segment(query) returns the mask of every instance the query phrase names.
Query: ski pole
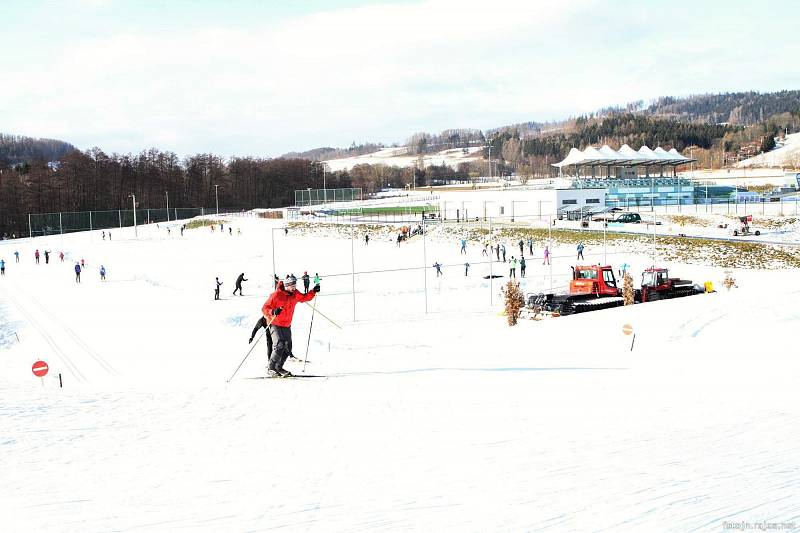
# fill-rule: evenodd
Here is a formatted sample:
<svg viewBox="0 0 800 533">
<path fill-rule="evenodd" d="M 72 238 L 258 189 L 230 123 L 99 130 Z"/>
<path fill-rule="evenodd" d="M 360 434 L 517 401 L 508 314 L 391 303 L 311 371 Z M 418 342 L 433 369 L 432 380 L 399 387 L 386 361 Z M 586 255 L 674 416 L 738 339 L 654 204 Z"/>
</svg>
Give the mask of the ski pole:
<svg viewBox="0 0 800 533">
<path fill-rule="evenodd" d="M 316 308 L 312 306 L 312 315 L 310 324 L 307 344 L 307 348 L 305 356 L 303 363 L 303 372 L 305 372 L 306 364 L 308 359 L 308 355 L 310 346 L 310 339 L 313 326 L 313 322 L 315 313 L 316 312 Z"/>
<path fill-rule="evenodd" d="M 305 303 L 315 311 L 319 312 L 321 316 L 327 320 L 332 324 L 337 327 L 337 328 L 342 329 L 340 325 L 339 325 L 320 311 L 318 311 L 316 307 L 308 302 L 303 302 Z M 312 316 L 313 318 L 313 313 Z"/>
<path fill-rule="evenodd" d="M 248 351 L 244 358 L 231 376 L 225 383 L 229 383 L 233 378 L 242 366 L 254 349 L 264 334 L 263 330 L 259 335 L 259 336 Z M 265 330 L 267 332 L 276 315 L 273 315 L 266 327 Z"/>
</svg>

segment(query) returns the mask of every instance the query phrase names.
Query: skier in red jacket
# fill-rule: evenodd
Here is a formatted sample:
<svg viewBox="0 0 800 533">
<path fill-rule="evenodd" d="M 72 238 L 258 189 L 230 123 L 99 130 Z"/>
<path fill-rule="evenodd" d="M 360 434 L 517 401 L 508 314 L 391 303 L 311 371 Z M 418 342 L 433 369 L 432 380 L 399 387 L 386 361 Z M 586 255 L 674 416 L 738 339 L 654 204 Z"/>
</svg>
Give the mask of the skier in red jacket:
<svg viewBox="0 0 800 533">
<path fill-rule="evenodd" d="M 283 369 L 284 362 L 291 354 L 291 324 L 296 303 L 311 301 L 320 290 L 319 284 L 315 285 L 312 290 L 305 294 L 296 290 L 296 280 L 295 276 L 290 276 L 283 283 L 279 283 L 275 290 L 266 301 L 262 308 L 262 312 L 267 322 L 271 321 L 270 332 L 273 348 L 269 363 L 268 374 L 272 377 L 278 376 L 282 377 L 291 376 L 289 372 Z"/>
</svg>

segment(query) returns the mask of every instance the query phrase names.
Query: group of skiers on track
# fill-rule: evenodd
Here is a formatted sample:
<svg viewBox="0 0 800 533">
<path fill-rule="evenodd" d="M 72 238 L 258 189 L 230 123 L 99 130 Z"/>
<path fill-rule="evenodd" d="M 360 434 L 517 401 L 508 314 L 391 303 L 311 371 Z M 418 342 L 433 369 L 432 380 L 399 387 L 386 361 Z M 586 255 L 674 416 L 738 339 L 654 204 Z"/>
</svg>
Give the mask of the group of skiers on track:
<svg viewBox="0 0 800 533">
<path fill-rule="evenodd" d="M 75 283 L 81 283 L 81 275 L 86 267 L 85 259 L 80 259 L 80 261 L 76 261 L 73 268 L 75 275 Z M 34 254 L 34 260 L 36 265 L 39 265 L 41 256 L 44 255 L 45 260 L 45 264 L 49 264 L 50 254 L 53 253 L 49 250 L 43 250 L 41 253 L 39 249 L 35 249 Z M 106 281 L 106 270 L 104 265 L 100 265 L 99 272 L 101 281 Z M 6 264 L 5 259 L 0 259 L 0 275 L 5 276 Z M 20 263 L 20 255 L 19 251 L 14 251 L 15 263 Z M 63 264 L 65 260 L 65 255 L 63 251 L 59 251 L 58 256 Z"/>
</svg>

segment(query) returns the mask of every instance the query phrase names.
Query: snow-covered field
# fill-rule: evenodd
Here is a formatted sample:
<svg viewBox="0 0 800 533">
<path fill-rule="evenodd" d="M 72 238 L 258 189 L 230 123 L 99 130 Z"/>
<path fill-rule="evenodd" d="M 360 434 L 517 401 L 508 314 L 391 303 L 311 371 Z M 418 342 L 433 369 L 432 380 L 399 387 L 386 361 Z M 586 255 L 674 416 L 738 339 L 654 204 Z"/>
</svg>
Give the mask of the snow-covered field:
<svg viewBox="0 0 800 533">
<path fill-rule="evenodd" d="M 736 164 L 737 167 L 785 167 L 796 168 L 800 167 L 800 133 L 795 133 L 786 136 L 786 138 L 781 146 L 773 150 L 744 160 Z"/>
<path fill-rule="evenodd" d="M 739 288 L 722 288 L 723 269 L 701 264 L 668 264 L 676 276 L 715 283 L 718 293 L 507 326 L 499 296 L 499 282 L 482 279 L 491 268 L 474 241 L 461 256 L 458 241 L 438 228 L 397 248 L 390 233 L 373 230 L 367 247 L 360 227 L 355 237 L 321 228 L 285 232 L 267 220 L 245 218 L 227 220 L 224 234 L 203 228 L 165 234 L 164 226 L 140 228 L 138 241 L 121 229 L 110 243 L 97 232 L 0 243 L 7 275 L 0 279 L 0 528 L 4 531 L 397 531 L 721 531 L 771 525 L 800 532 L 800 405 L 797 389 L 798 270 L 734 270 Z M 302 303 L 294 313 L 294 353 L 302 358 L 309 342 L 307 373 L 325 378 L 265 380 L 266 348 L 261 341 L 231 383 L 225 383 L 249 349 L 247 339 L 271 287 L 273 247 L 278 274 L 319 273 L 323 280 L 315 314 Z M 525 292 L 563 285 L 573 259 L 574 245 L 555 248 L 553 268 L 543 266 L 538 245 L 523 282 Z M 649 257 L 611 246 L 609 263 L 631 263 L 636 279 Z M 37 358 L 50 363 L 50 373 L 42 382 L 30 373 Z M 83 258 L 88 265 L 80 285 L 74 282 L 73 264 Z M 245 272 L 244 296 L 232 296 L 233 280 Z M 52 251 L 50 264 L 34 264 L 35 249 Z M 213 301 L 214 276 L 223 280 L 222 301 Z M 586 263 L 602 261 L 602 250 L 589 247 Z M 435 260 L 446 265 L 441 278 L 429 267 Z M 491 272 L 507 275 L 507 266 L 494 261 Z M 623 324 L 632 324 L 636 341 L 622 333 Z M 303 363 L 289 362 L 286 368 L 301 375 Z M 99 265 L 109 270 L 107 282 L 99 281 Z M 514 242 L 505 242 L 509 256 L 519 254 Z M 466 277 L 463 262 L 473 264 Z"/>
<path fill-rule="evenodd" d="M 383 164 L 388 166 L 409 167 L 418 164 L 418 156 L 406 155 L 407 147 L 392 147 L 382 149 L 376 152 L 353 157 L 328 160 L 324 162 L 331 171 L 347 170 L 359 164 Z M 465 150 L 459 149 L 448 149 L 423 156 L 423 166 L 441 166 L 445 164 L 454 168 L 465 162 L 473 162 L 481 160 L 480 153 L 483 147 L 470 147 Z"/>
</svg>

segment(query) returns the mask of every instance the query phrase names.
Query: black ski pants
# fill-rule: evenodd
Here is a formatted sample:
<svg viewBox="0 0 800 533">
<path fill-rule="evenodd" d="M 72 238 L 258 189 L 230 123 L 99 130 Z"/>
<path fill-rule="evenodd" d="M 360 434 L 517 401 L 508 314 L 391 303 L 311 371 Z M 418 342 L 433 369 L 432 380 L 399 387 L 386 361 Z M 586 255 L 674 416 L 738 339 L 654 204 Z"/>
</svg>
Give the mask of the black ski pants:
<svg viewBox="0 0 800 533">
<path fill-rule="evenodd" d="M 254 338 L 259 329 L 263 327 L 267 329 L 266 334 L 265 334 L 268 350 L 268 360 L 271 356 L 273 351 L 273 343 L 270 331 L 267 327 L 268 323 L 267 319 L 262 316 L 257 322 L 254 327 L 251 334 L 251 339 Z"/>
<path fill-rule="evenodd" d="M 291 331 L 290 327 L 284 327 L 273 325 L 270 328 L 271 338 L 273 349 L 270 359 L 269 366 L 270 370 L 282 370 L 285 362 L 291 353 L 292 345 Z"/>
<path fill-rule="evenodd" d="M 242 288 L 241 283 L 237 283 L 235 286 L 235 290 L 233 291 L 233 295 L 236 295 L 237 290 L 241 296 L 242 294 Z"/>
</svg>

